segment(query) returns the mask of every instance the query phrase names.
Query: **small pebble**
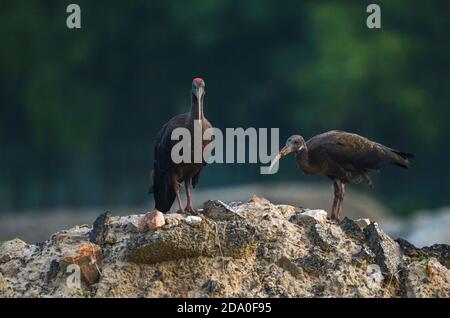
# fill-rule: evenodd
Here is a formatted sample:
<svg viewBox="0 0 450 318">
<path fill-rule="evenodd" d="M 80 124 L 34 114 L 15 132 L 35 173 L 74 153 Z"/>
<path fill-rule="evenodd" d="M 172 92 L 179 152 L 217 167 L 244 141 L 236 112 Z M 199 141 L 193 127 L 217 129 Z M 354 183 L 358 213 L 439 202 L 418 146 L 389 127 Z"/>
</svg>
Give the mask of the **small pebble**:
<svg viewBox="0 0 450 318">
<path fill-rule="evenodd" d="M 147 231 L 147 229 L 156 230 L 160 228 L 165 225 L 165 221 L 164 214 L 158 210 L 154 210 L 156 211 L 149 212 L 144 215 L 139 224 L 139 229 L 142 233 L 143 232 Z"/>
<path fill-rule="evenodd" d="M 197 216 L 187 216 L 185 220 L 186 222 L 187 223 L 191 225 L 195 225 L 200 223 L 202 222 L 202 218 Z"/>
</svg>

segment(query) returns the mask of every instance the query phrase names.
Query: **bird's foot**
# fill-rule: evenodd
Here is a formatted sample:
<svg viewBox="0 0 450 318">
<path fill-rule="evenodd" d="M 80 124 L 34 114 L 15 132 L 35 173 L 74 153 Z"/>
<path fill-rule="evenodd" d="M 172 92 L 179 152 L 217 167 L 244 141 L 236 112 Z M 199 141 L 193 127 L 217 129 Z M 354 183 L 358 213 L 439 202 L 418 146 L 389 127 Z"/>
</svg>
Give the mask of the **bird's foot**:
<svg viewBox="0 0 450 318">
<path fill-rule="evenodd" d="M 331 217 L 330 222 L 334 224 L 339 224 L 340 222 L 340 220 L 338 219 L 332 218 Z"/>
<path fill-rule="evenodd" d="M 185 210 L 186 213 L 190 213 L 191 214 L 196 215 L 198 211 L 191 206 L 187 206 Z"/>
<path fill-rule="evenodd" d="M 340 217 L 332 214 L 330 220 L 331 223 L 339 224 L 340 222 Z"/>
</svg>

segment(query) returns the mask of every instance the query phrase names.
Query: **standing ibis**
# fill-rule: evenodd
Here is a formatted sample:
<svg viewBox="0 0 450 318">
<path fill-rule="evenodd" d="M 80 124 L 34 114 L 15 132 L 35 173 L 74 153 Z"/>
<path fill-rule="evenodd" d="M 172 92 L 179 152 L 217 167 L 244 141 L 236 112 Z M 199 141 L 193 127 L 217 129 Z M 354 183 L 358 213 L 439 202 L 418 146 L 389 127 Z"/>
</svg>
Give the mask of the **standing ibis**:
<svg viewBox="0 0 450 318">
<path fill-rule="evenodd" d="M 199 164 L 194 162 L 194 146 L 191 147 L 191 158 L 190 163 L 186 162 L 174 163 L 171 156 L 172 149 L 177 141 L 171 138 L 172 132 L 177 128 L 186 128 L 190 131 L 191 145 L 194 145 L 194 138 L 198 137 L 202 139 L 197 141 L 202 146 L 202 150 L 210 141 L 204 141 L 202 138 L 204 130 L 213 127 L 204 115 L 204 111 L 205 81 L 200 78 L 195 78 L 192 83 L 191 98 L 191 108 L 190 112 L 175 116 L 171 119 L 162 127 L 157 136 L 154 151 L 154 160 L 153 169 L 150 175 L 150 188 L 149 192 L 154 194 L 155 205 L 155 209 L 164 213 L 169 211 L 176 197 L 177 198 L 180 211 L 182 211 L 183 207 L 179 189 L 180 189 L 180 184 L 184 183 L 187 198 L 186 211 L 190 212 L 194 212 L 190 190 L 191 185 L 195 188 L 199 180 L 200 172 L 206 163 L 202 160 Z M 194 134 L 194 125 L 201 125 L 201 134 Z"/>
<path fill-rule="evenodd" d="M 274 159 L 271 165 L 271 169 L 283 157 L 291 153 L 295 152 L 297 165 L 302 172 L 309 175 L 321 174 L 327 176 L 332 180 L 334 188 L 334 199 L 331 218 L 334 220 L 339 221 L 342 206 L 345 194 L 345 188 L 347 183 L 365 180 L 372 189 L 372 182 L 369 176 L 369 172 L 380 169 L 391 164 L 406 168 L 409 166 L 409 159 L 415 156 L 412 154 L 395 150 L 356 134 L 342 131 L 330 131 L 314 137 L 305 142 L 302 136 L 298 135 L 294 135 L 288 138 L 285 147 L 282 148 Z"/>
</svg>

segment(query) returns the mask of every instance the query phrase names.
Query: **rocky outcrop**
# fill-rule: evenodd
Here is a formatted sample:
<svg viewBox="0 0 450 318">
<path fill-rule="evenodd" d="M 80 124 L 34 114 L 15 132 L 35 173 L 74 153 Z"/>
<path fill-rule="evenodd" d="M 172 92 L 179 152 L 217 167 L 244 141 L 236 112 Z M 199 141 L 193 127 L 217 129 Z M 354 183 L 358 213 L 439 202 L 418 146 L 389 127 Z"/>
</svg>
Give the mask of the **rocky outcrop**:
<svg viewBox="0 0 450 318">
<path fill-rule="evenodd" d="M 338 224 L 330 222 L 322 210 L 307 210 L 285 205 L 275 205 L 262 198 L 254 197 L 248 201 L 228 204 L 218 201 L 207 201 L 198 215 L 166 214 L 164 222 L 150 223 L 145 215 L 115 217 L 107 213 L 100 215 L 92 226 L 84 225 L 56 233 L 48 240 L 40 244 L 32 245 L 17 239 L 0 244 L 0 297 L 331 297 L 450 297 L 449 246 L 442 245 L 419 249 L 403 240 L 394 241 L 376 224 L 364 219 L 354 221 L 346 218 Z"/>
</svg>

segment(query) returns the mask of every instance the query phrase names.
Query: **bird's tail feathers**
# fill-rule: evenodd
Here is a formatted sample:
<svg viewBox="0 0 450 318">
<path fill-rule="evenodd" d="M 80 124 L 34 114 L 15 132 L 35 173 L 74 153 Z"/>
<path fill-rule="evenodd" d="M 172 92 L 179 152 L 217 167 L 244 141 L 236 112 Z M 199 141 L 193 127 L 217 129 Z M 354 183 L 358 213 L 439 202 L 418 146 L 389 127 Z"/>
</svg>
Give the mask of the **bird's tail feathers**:
<svg viewBox="0 0 450 318">
<path fill-rule="evenodd" d="M 414 154 L 401 151 L 393 149 L 390 149 L 396 156 L 394 163 L 396 165 L 407 169 L 408 168 L 409 168 L 410 159 L 414 158 L 415 156 Z"/>
<path fill-rule="evenodd" d="M 154 181 L 153 190 L 155 202 L 155 209 L 156 209 L 162 212 L 168 212 L 170 209 L 175 199 L 176 195 L 172 182 L 169 180 L 168 176 L 159 177 L 159 178 L 155 176 Z"/>
</svg>

